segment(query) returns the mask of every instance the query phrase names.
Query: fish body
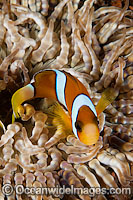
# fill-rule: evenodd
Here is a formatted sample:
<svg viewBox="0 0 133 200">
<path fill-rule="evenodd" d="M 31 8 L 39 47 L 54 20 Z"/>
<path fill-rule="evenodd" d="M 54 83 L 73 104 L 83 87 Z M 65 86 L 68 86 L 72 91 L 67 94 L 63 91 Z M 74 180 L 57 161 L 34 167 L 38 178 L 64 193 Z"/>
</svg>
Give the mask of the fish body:
<svg viewBox="0 0 133 200">
<path fill-rule="evenodd" d="M 67 110 L 70 116 L 71 122 L 71 127 L 75 136 L 80 139 L 79 140 L 85 144 L 90 145 L 95 144 L 99 138 L 99 131 L 97 118 L 97 114 L 98 112 L 93 104 L 88 92 L 84 85 L 75 77 L 68 73 L 64 71 L 54 69 L 52 70 L 44 70 L 39 72 L 35 74 L 30 84 L 26 85 L 25 87 L 21 88 L 15 92 L 12 98 L 13 115 L 17 118 L 19 117 L 17 110 L 19 106 L 20 105 L 25 101 L 36 98 L 47 98 L 56 100 Z M 101 108 L 103 109 L 99 112 L 102 112 L 104 108 Z M 98 108 L 100 108 L 100 105 L 98 105 Z M 102 100 L 101 103 L 103 104 Z M 105 94 L 104 97 L 106 96 Z"/>
</svg>

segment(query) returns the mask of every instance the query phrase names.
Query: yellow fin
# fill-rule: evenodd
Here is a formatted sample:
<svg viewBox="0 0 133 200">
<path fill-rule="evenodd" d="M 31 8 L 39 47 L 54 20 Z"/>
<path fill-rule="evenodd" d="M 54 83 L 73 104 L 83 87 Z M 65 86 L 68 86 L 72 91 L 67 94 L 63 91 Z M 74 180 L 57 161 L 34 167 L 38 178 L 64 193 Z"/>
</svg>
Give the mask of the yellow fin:
<svg viewBox="0 0 133 200">
<path fill-rule="evenodd" d="M 21 113 L 22 113 L 22 109 L 23 109 L 21 105 L 24 102 L 33 98 L 34 96 L 34 87 L 30 84 L 27 85 L 17 90 L 13 95 L 11 101 L 13 111 L 12 120 L 12 124 L 15 120 L 15 118 L 19 118 L 20 116 L 20 113 Z M 19 112 L 20 112 L 19 114 L 18 112 Z"/>
<path fill-rule="evenodd" d="M 12 117 L 12 123 L 16 122 L 15 121 L 15 117 L 13 112 Z"/>
<path fill-rule="evenodd" d="M 58 119 L 58 122 L 68 129 L 71 129 L 71 120 L 69 114 L 67 113 L 66 112 L 61 105 L 57 102 L 55 102 L 55 103 L 48 108 L 49 109 L 44 110 L 45 113 L 49 115 L 50 118 L 54 119 L 54 118 Z"/>
<path fill-rule="evenodd" d="M 16 122 L 15 121 L 15 117 L 16 119 L 22 116 L 23 113 L 24 115 L 24 109 L 22 105 L 20 105 L 16 108 L 17 114 L 16 118 L 13 112 L 12 117 L 12 123 Z"/>
<path fill-rule="evenodd" d="M 117 90 L 114 88 L 107 88 L 107 90 L 106 88 L 104 92 L 103 92 L 101 97 L 96 107 L 97 115 L 98 115 L 106 109 L 106 107 L 112 103 L 118 95 L 118 90 Z"/>
<path fill-rule="evenodd" d="M 6 131 L 5 126 L 1 120 L 0 121 L 0 126 L 4 131 L 5 132 Z"/>
</svg>

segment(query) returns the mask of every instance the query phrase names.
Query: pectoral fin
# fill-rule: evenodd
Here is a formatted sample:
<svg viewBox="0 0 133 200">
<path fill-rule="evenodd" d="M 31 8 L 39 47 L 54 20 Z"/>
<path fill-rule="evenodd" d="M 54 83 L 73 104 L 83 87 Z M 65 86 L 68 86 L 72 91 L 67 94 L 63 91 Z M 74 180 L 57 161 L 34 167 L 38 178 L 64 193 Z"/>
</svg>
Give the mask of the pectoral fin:
<svg viewBox="0 0 133 200">
<path fill-rule="evenodd" d="M 118 90 L 117 90 L 113 88 L 107 88 L 107 90 L 106 88 L 104 92 L 103 92 L 101 97 L 96 107 L 97 115 L 98 115 L 106 109 L 106 107 L 112 103 L 118 95 Z"/>
</svg>

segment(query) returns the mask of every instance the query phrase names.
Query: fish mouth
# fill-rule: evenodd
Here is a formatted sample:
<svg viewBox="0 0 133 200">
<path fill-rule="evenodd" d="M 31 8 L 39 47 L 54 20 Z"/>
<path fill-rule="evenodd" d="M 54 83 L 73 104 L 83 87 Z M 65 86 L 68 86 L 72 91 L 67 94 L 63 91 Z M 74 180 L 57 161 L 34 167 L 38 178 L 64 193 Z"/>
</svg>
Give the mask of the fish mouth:
<svg viewBox="0 0 133 200">
<path fill-rule="evenodd" d="M 99 130 L 97 125 L 95 124 L 87 124 L 83 127 L 83 131 L 80 133 L 79 134 L 79 138 L 81 142 L 87 145 L 91 145 L 96 144 L 99 138 Z"/>
</svg>

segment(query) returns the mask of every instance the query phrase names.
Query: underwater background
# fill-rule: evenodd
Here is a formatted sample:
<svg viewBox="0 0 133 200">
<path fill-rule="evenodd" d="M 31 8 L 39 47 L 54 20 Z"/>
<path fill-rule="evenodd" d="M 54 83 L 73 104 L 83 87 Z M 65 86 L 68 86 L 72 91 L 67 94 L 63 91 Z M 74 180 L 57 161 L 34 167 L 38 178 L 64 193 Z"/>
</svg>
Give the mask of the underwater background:
<svg viewBox="0 0 133 200">
<path fill-rule="evenodd" d="M 26 200 L 58 200 L 62 199 L 75 200 L 106 200 L 116 199 L 123 200 L 131 200 L 132 196 L 131 191 L 133 187 L 133 87 L 133 6 L 130 0 L 82 0 L 0 0 L 0 120 L 1 124 L 0 131 L 0 200 Z M 35 73 L 45 69 L 59 69 L 68 72 L 79 79 L 87 89 L 94 104 L 96 106 L 102 94 L 106 88 L 114 88 L 117 92 L 109 95 L 115 95 L 115 99 L 99 116 L 99 124 L 100 136 L 98 142 L 94 145 L 87 146 L 80 142 L 71 131 L 67 129 L 67 123 L 62 124 L 54 114 L 49 115 L 49 109 L 51 109 L 54 102 L 48 99 L 36 99 L 23 103 L 23 110 L 19 110 L 20 119 L 17 119 L 12 125 L 12 113 L 11 98 L 15 91 L 29 83 Z M 23 193 L 16 194 L 15 189 L 12 191 L 10 187 L 5 190 L 4 185 L 8 184 L 15 188 L 15 186 L 20 185 L 31 188 L 56 188 L 68 187 L 68 194 L 58 193 L 36 195 Z M 75 193 L 69 192 L 72 184 L 74 188 L 81 188 L 83 192 Z M 117 188 L 116 193 L 111 193 L 110 188 Z M 101 188 L 101 191 L 95 191 L 94 188 Z"/>
</svg>

